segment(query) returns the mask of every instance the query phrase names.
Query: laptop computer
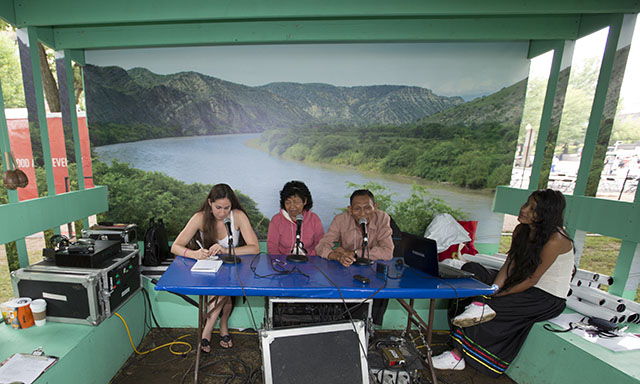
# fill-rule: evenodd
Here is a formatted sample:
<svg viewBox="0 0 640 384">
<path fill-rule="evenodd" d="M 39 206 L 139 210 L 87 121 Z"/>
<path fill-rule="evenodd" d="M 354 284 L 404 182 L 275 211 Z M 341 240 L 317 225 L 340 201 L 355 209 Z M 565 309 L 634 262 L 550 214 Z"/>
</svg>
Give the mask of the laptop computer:
<svg viewBox="0 0 640 384">
<path fill-rule="evenodd" d="M 402 232 L 402 244 L 404 263 L 425 273 L 442 278 L 465 278 L 474 277 L 473 273 L 455 268 L 438 262 L 437 245 L 435 240 L 434 240 Z"/>
</svg>

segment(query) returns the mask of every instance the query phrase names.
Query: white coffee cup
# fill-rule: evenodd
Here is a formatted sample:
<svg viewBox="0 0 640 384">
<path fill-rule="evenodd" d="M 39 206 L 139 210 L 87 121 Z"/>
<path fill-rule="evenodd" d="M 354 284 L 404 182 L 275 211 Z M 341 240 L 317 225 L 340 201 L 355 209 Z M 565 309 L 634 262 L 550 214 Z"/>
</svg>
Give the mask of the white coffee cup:
<svg viewBox="0 0 640 384">
<path fill-rule="evenodd" d="M 37 299 L 32 301 L 30 305 L 31 309 L 36 326 L 41 326 L 45 325 L 46 321 L 46 301 L 43 299 Z"/>
</svg>

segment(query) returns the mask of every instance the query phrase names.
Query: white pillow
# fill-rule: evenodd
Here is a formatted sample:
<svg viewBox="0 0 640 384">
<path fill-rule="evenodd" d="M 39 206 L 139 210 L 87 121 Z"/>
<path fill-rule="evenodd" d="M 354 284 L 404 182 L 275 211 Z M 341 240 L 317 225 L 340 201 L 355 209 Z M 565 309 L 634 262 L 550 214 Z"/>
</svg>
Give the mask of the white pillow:
<svg viewBox="0 0 640 384">
<path fill-rule="evenodd" d="M 452 245 L 467 242 L 471 240 L 466 230 L 448 213 L 443 213 L 435 216 L 433 220 L 427 228 L 425 232 L 424 237 L 435 240 L 437 244 L 438 253 L 442 252 L 449 248 Z"/>
</svg>

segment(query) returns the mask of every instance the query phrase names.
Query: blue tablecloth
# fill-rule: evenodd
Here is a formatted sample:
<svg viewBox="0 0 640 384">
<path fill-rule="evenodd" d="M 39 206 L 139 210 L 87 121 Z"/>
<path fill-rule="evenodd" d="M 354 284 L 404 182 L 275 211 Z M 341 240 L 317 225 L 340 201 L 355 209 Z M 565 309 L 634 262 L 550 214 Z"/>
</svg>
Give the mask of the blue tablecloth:
<svg viewBox="0 0 640 384">
<path fill-rule="evenodd" d="M 310 257 L 307 263 L 296 263 L 286 262 L 286 256 L 267 255 L 262 254 L 238 256 L 243 260 L 239 265 L 225 264 L 215 273 L 190 272 L 195 260 L 178 256 L 165 272 L 155 287 L 156 290 L 195 295 L 303 297 L 310 298 L 418 298 L 447 298 L 466 297 L 494 293 L 490 287 L 471 278 L 459 279 L 441 279 L 418 271 L 406 266 L 397 267 L 394 261 L 380 262 L 388 265 L 389 270 L 385 285 L 384 275 L 375 273 L 375 265 L 344 267 L 337 262 L 317 257 Z M 355 273 L 370 278 L 369 284 L 363 284 L 353 279 Z M 278 271 L 290 271 L 280 275 Z"/>
</svg>

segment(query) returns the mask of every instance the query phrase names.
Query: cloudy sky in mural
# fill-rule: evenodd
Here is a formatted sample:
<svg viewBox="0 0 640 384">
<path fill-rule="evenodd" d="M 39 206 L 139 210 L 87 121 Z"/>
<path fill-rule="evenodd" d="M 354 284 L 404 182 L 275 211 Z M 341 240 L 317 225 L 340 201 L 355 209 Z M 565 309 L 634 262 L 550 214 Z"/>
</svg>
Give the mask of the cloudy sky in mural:
<svg viewBox="0 0 640 384">
<path fill-rule="evenodd" d="M 185 71 L 195 71 L 233 82 L 251 86 L 263 85 L 274 82 L 324 83 L 340 86 L 380 85 L 384 84 L 418 86 L 428 88 L 441 96 L 461 96 L 467 101 L 479 96 L 486 95 L 528 77 L 527 43 L 501 43 L 356 44 L 326 45 L 275 45 L 162 48 L 89 51 L 85 52 L 87 63 L 103 66 L 116 65 L 126 69 L 143 67 L 159 74 L 167 74 Z"/>
</svg>

